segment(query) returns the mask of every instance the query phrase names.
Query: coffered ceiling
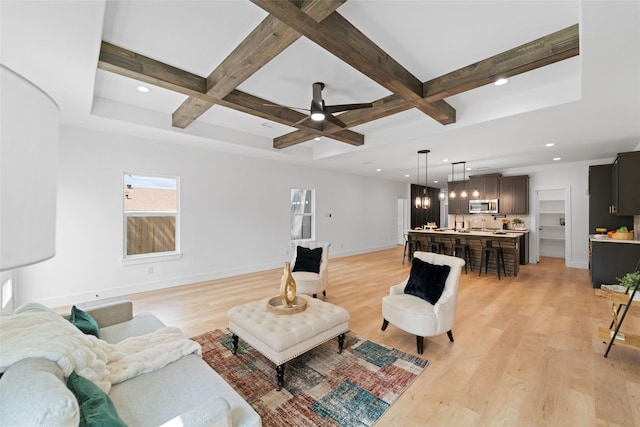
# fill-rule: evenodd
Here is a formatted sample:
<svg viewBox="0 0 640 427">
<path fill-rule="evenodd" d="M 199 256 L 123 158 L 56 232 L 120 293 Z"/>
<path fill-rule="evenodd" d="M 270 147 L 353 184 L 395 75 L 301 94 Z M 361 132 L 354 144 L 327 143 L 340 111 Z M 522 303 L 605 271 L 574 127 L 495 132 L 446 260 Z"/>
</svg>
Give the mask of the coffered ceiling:
<svg viewBox="0 0 640 427">
<path fill-rule="evenodd" d="M 1 1 L 2 63 L 36 82 L 60 104 L 66 123 L 247 155 L 405 182 L 417 182 L 417 150 L 429 148 L 429 180 L 447 181 L 451 162 L 466 161 L 470 175 L 549 163 L 557 156 L 561 162 L 609 158 L 621 151 L 634 150 L 640 143 L 640 3 L 633 1 L 513 1 L 317 1 L 298 2 L 257 0 L 203 1 Z M 324 82 L 323 98 L 327 105 L 373 102 L 374 107 L 336 114 L 348 127 L 304 119 L 311 100 L 313 82 Z M 506 85 L 496 86 L 491 83 L 501 74 L 512 76 Z M 151 90 L 147 94 L 136 90 L 142 83 Z"/>
</svg>

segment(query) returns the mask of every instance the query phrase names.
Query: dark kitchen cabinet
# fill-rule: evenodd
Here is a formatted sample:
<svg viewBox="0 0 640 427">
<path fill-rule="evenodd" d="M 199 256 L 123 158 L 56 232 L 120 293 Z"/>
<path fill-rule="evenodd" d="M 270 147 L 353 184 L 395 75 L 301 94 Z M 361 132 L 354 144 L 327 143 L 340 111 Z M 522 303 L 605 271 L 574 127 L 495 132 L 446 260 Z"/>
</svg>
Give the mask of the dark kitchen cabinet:
<svg viewBox="0 0 640 427">
<path fill-rule="evenodd" d="M 483 175 L 470 176 L 469 185 L 469 189 L 470 193 L 469 198 L 474 199 L 487 200 L 499 198 L 499 179 L 502 174 L 489 174 Z M 476 190 L 478 194 L 475 194 Z"/>
<path fill-rule="evenodd" d="M 601 227 L 612 230 L 625 226 L 632 230 L 633 226 L 633 216 L 616 215 L 612 214 L 612 190 L 613 168 L 613 164 L 606 164 L 604 165 L 593 165 L 589 167 L 589 234 L 596 234 L 596 228 Z"/>
<path fill-rule="evenodd" d="M 517 176 L 501 177 L 499 181 L 500 185 L 499 198 L 499 213 L 503 214 L 524 215 L 529 213 L 529 175 L 523 175 L 521 176 Z"/>
<path fill-rule="evenodd" d="M 612 167 L 612 213 L 619 215 L 640 215 L 640 184 L 640 151 L 619 153 Z"/>
<path fill-rule="evenodd" d="M 440 221 L 440 198 L 439 200 L 440 188 L 427 187 L 427 194 L 431 199 L 431 207 L 428 209 L 416 208 L 415 203 L 415 199 L 417 196 L 422 197 L 423 195 L 424 186 L 412 184 L 411 187 L 411 199 L 410 201 L 411 205 L 410 209 L 411 213 L 411 228 L 421 227 L 429 222 L 434 222 L 439 226 L 441 226 Z"/>
<path fill-rule="evenodd" d="M 617 277 L 622 277 L 629 272 L 633 272 L 637 263 L 640 258 L 640 245 L 631 243 L 605 242 L 591 241 L 591 251 L 590 264 L 592 284 L 593 288 L 599 288 L 601 284 L 618 284 Z"/>
<path fill-rule="evenodd" d="M 453 182 L 448 182 L 448 214 L 469 214 L 469 206 L 468 201 L 470 197 L 470 193 L 469 186 L 467 181 L 457 181 Z M 461 197 L 461 193 L 463 190 L 467 190 L 467 197 Z M 456 197 L 454 198 L 450 197 L 451 191 L 455 191 Z"/>
</svg>

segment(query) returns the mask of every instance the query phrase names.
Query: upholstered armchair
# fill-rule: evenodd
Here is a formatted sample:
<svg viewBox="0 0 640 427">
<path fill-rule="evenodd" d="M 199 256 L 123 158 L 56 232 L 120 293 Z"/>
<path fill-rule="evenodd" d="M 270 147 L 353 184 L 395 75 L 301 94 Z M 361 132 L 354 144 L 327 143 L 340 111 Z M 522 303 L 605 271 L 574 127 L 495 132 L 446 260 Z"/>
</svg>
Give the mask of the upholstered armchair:
<svg viewBox="0 0 640 427">
<path fill-rule="evenodd" d="M 322 292 L 325 297 L 328 284 L 328 259 L 330 243 L 322 242 L 309 241 L 307 242 L 297 242 L 294 249 L 294 253 L 292 263 L 292 275 L 296 283 L 296 292 L 311 295 L 316 298 L 318 293 Z"/>
<path fill-rule="evenodd" d="M 414 255 L 411 272 L 408 278 L 403 282 L 390 288 L 390 294 L 382 299 L 383 332 L 390 323 L 417 337 L 417 354 L 423 354 L 424 337 L 435 336 L 446 332 L 451 342 L 453 342 L 452 328 L 455 320 L 458 288 L 461 272 L 465 263 L 464 259 L 441 254 L 417 251 Z"/>
</svg>

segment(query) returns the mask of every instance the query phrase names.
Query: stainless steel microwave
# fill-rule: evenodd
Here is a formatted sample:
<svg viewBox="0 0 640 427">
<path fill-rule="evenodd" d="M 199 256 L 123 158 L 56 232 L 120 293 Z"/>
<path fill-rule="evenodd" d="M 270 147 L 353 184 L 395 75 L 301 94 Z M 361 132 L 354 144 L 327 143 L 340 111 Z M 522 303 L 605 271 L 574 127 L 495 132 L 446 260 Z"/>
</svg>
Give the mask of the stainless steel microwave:
<svg viewBox="0 0 640 427">
<path fill-rule="evenodd" d="M 469 213 L 474 214 L 487 214 L 498 213 L 498 199 L 492 199 L 490 200 L 469 200 Z"/>
</svg>

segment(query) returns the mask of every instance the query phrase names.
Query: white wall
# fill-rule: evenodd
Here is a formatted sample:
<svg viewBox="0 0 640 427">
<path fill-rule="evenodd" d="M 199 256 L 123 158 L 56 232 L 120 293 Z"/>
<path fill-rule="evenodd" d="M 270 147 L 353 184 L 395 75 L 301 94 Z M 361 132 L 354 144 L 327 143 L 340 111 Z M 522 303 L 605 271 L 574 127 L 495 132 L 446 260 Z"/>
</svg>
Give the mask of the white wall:
<svg viewBox="0 0 640 427">
<path fill-rule="evenodd" d="M 291 258 L 289 205 L 291 187 L 316 188 L 316 239 L 331 242 L 330 257 L 377 250 L 395 246 L 397 198 L 406 197 L 406 184 L 374 179 L 222 153 L 209 150 L 71 127 L 62 127 L 60 141 L 56 256 L 52 259 L 18 271 L 19 303 L 38 301 L 50 306 L 56 306 L 124 295 L 135 292 L 190 283 L 249 272 L 279 267 Z M 122 264 L 122 238 L 123 172 L 180 177 L 181 248 L 184 255 L 180 260 L 126 266 Z"/>
<path fill-rule="evenodd" d="M 519 168 L 509 169 L 502 172 L 503 176 L 528 174 L 530 178 L 530 214 L 526 226 L 531 229 L 530 250 L 530 262 L 536 262 L 535 255 L 535 242 L 537 238 L 537 224 L 535 224 L 536 208 L 536 190 L 559 189 L 570 189 L 570 200 L 565 200 L 565 208 L 569 214 L 566 219 L 568 227 L 566 232 L 570 234 L 565 242 L 567 256 L 564 263 L 569 267 L 588 269 L 588 209 L 589 205 L 588 188 L 588 169 L 590 165 L 612 163 L 614 159 L 600 159 L 591 161 L 567 163 L 557 163 L 531 168 Z"/>
</svg>

